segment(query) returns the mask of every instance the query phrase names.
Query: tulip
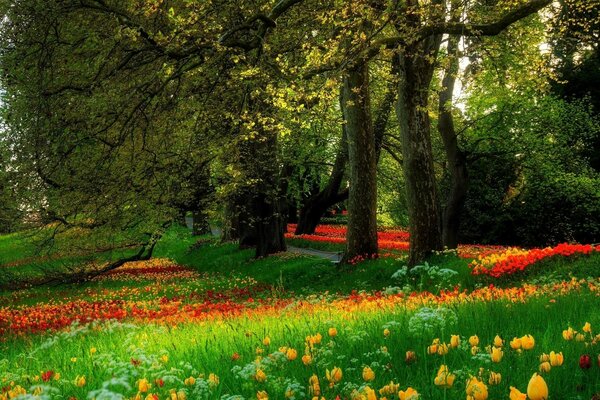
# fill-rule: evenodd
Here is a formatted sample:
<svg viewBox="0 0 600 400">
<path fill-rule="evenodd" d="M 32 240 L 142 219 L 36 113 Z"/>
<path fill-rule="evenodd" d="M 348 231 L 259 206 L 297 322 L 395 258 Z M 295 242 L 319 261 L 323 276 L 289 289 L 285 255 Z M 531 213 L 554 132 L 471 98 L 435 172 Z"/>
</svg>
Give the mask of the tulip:
<svg viewBox="0 0 600 400">
<path fill-rule="evenodd" d="M 405 355 L 405 362 L 406 364 L 410 364 L 416 361 L 416 353 L 413 351 L 407 351 Z"/>
<path fill-rule="evenodd" d="M 527 395 L 529 398 L 529 400 L 547 400 L 548 396 L 548 389 L 547 385 L 545 381 L 541 376 L 536 373 L 534 373 L 528 384 L 527 391 Z"/>
<path fill-rule="evenodd" d="M 448 353 L 448 345 L 444 343 L 444 344 L 439 345 L 437 350 L 437 354 L 440 355 L 444 355 Z"/>
<path fill-rule="evenodd" d="M 79 387 L 83 387 L 86 383 L 86 379 L 85 376 L 77 376 L 75 380 L 75 385 Z"/>
<path fill-rule="evenodd" d="M 210 373 L 208 379 L 209 384 L 212 386 L 216 386 L 218 385 L 220 381 L 219 377 L 215 374 L 214 373 Z"/>
<path fill-rule="evenodd" d="M 551 369 L 551 364 L 547 361 L 543 362 L 542 362 L 539 367 L 540 372 L 544 372 L 546 373 L 550 371 Z"/>
<path fill-rule="evenodd" d="M 550 358 L 548 354 L 543 353 L 540 357 L 540 363 L 542 363 L 550 360 Z"/>
<path fill-rule="evenodd" d="M 574 337 L 574 330 L 570 327 L 569 326 L 567 330 L 563 330 L 562 335 L 565 340 L 572 340 Z"/>
<path fill-rule="evenodd" d="M 264 346 L 269 346 L 271 342 L 270 336 L 269 338 L 268 336 L 264 338 L 262 342 Z"/>
<path fill-rule="evenodd" d="M 578 332 L 575 336 L 575 340 L 578 342 L 584 342 L 585 340 L 585 336 L 583 334 L 579 333 Z"/>
<path fill-rule="evenodd" d="M 472 355 L 476 355 L 480 350 L 480 348 L 476 346 L 472 346 L 474 347 L 471 347 L 471 353 Z"/>
<path fill-rule="evenodd" d="M 286 354 L 287 359 L 290 361 L 292 361 L 296 359 L 297 357 L 297 350 L 290 348 L 291 349 L 287 349 Z"/>
<path fill-rule="evenodd" d="M 460 344 L 460 336 L 458 335 L 451 335 L 451 337 L 450 344 L 452 348 L 457 348 Z"/>
<path fill-rule="evenodd" d="M 496 363 L 498 363 L 502 360 L 503 354 L 503 350 L 502 352 L 501 348 L 495 347 L 492 348 L 491 356 L 491 360 Z"/>
<path fill-rule="evenodd" d="M 193 376 L 188 378 L 187 377 L 184 381 L 184 384 L 188 386 L 192 386 L 195 385 L 196 381 L 196 380 Z"/>
<path fill-rule="evenodd" d="M 337 336 L 337 332 L 338 333 L 336 328 L 334 327 L 332 327 L 328 329 L 328 333 L 330 337 L 334 337 Z"/>
<path fill-rule="evenodd" d="M 549 357 L 551 366 L 561 366 L 563 363 L 563 356 L 562 352 L 558 353 L 556 353 L 553 351 L 551 351 Z"/>
<path fill-rule="evenodd" d="M 177 392 L 176 397 L 177 400 L 187 400 L 187 396 L 185 391 L 181 390 Z"/>
<path fill-rule="evenodd" d="M 368 382 L 371 381 L 373 381 L 375 378 L 375 374 L 373 370 L 370 367 L 366 366 L 365 366 L 363 370 L 362 375 L 363 379 Z"/>
<path fill-rule="evenodd" d="M 254 377 L 257 382 L 264 382 L 267 380 L 267 376 L 263 370 L 262 369 L 258 369 L 256 372 Z"/>
<path fill-rule="evenodd" d="M 400 390 L 398 394 L 400 400 L 418 400 L 419 396 L 418 392 L 414 389 L 412 387 L 408 387 L 405 391 Z"/>
<path fill-rule="evenodd" d="M 375 391 L 371 388 L 368 386 L 366 386 L 363 390 L 366 396 L 366 400 L 377 400 L 377 396 Z"/>
<path fill-rule="evenodd" d="M 510 392 L 509 399 L 512 400 L 526 400 L 527 396 L 527 395 L 521 392 L 517 389 L 516 388 L 511 386 L 510 388 Z"/>
<path fill-rule="evenodd" d="M 303 355 L 302 359 L 301 359 L 304 365 L 308 366 L 311 362 L 312 361 L 312 357 L 310 355 L 306 354 L 304 355 Z"/>
<path fill-rule="evenodd" d="M 145 379 L 140 379 L 138 382 L 138 391 L 142 393 L 143 393 L 147 392 L 150 388 L 151 386 L 148 381 L 148 380 L 144 378 Z"/>
<path fill-rule="evenodd" d="M 455 379 L 455 375 L 449 372 L 448 367 L 444 364 L 440 366 L 440 367 L 434 380 L 434 385 L 448 388 L 452 387 Z"/>
<path fill-rule="evenodd" d="M 586 354 L 587 355 L 581 355 L 579 361 L 579 365 L 581 369 L 587 369 L 591 368 L 591 360 L 590 356 Z"/>
<path fill-rule="evenodd" d="M 591 324 L 588 322 L 586 322 L 582 330 L 587 333 L 591 333 Z"/>
<path fill-rule="evenodd" d="M 42 380 L 45 382 L 49 381 L 55 374 L 54 371 L 50 370 L 47 371 L 42 373 L 41 376 Z"/>
<path fill-rule="evenodd" d="M 504 343 L 504 342 L 499 335 L 496 335 L 494 339 L 493 343 L 495 347 L 502 347 Z"/>
<path fill-rule="evenodd" d="M 511 340 L 510 343 L 510 347 L 515 350 L 521 349 L 522 345 L 521 339 L 516 337 Z"/>
<path fill-rule="evenodd" d="M 491 371 L 490 374 L 488 382 L 491 385 L 496 385 L 500 384 L 501 380 L 501 375 L 502 374 Z"/>
<path fill-rule="evenodd" d="M 521 338 L 521 344 L 523 349 L 526 350 L 530 350 L 534 347 L 535 343 L 535 342 L 534 338 L 530 335 L 526 335 L 522 337 Z"/>
<path fill-rule="evenodd" d="M 486 400 L 488 397 L 488 389 L 486 385 L 475 377 L 471 377 L 467 383 L 466 390 L 467 396 L 474 400 Z"/>
<path fill-rule="evenodd" d="M 313 374 L 309 379 L 309 389 L 310 393 L 314 396 L 318 396 L 321 394 L 320 383 L 317 375 Z"/>
<path fill-rule="evenodd" d="M 427 353 L 431 355 L 436 354 L 437 354 L 438 350 L 438 344 L 433 344 L 427 347 Z"/>
<path fill-rule="evenodd" d="M 162 355 L 161 358 L 160 358 L 163 363 L 167 363 L 169 359 L 168 355 L 164 354 L 166 355 Z"/>
<path fill-rule="evenodd" d="M 326 376 L 327 380 L 331 383 L 337 383 L 341 381 L 343 375 L 342 372 L 341 368 L 337 367 L 334 367 L 331 371 L 331 373 L 327 368 L 326 372 Z"/>
<path fill-rule="evenodd" d="M 387 328 L 385 328 L 383 332 L 384 337 L 388 337 L 390 334 L 390 330 Z"/>
<path fill-rule="evenodd" d="M 477 335 L 474 335 L 469 338 L 469 344 L 473 347 L 478 346 L 479 342 L 479 339 Z"/>
<path fill-rule="evenodd" d="M 268 400 L 268 395 L 266 391 L 258 391 L 256 395 L 257 399 L 258 400 Z"/>
<path fill-rule="evenodd" d="M 90 348 L 90 354 L 93 355 L 97 352 L 97 349 L 95 347 L 91 347 L 93 348 Z"/>
<path fill-rule="evenodd" d="M 379 390 L 380 395 L 384 396 L 391 395 L 397 395 L 399 391 L 399 384 L 395 383 L 391 380 L 390 383 L 386 385 Z"/>
<path fill-rule="evenodd" d="M 155 384 L 159 387 L 163 387 L 164 385 L 164 380 L 160 378 L 156 378 L 158 379 L 155 379 Z"/>
</svg>

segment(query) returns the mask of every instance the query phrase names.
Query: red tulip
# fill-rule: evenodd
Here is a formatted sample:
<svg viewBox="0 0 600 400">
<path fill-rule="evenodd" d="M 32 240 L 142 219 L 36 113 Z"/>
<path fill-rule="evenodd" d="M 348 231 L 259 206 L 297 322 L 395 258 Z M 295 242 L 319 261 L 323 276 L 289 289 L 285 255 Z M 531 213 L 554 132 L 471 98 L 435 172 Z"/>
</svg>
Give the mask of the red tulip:
<svg viewBox="0 0 600 400">
<path fill-rule="evenodd" d="M 47 371 L 42 373 L 41 376 L 42 380 L 45 382 L 49 381 L 54 375 L 54 371 L 50 370 Z"/>
<path fill-rule="evenodd" d="M 591 359 L 589 355 L 585 354 L 586 355 L 581 355 L 579 362 L 579 365 L 581 369 L 587 369 L 591 368 Z"/>
</svg>

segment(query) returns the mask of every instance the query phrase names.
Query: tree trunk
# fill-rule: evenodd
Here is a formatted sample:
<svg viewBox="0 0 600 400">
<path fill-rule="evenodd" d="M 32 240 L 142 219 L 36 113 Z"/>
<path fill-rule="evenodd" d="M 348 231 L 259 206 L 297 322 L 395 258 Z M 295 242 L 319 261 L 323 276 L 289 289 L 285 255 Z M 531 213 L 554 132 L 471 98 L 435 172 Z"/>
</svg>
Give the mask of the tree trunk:
<svg viewBox="0 0 600 400">
<path fill-rule="evenodd" d="M 442 139 L 447 159 L 450 182 L 450 187 L 443 210 L 442 221 L 442 239 L 444 247 L 454 250 L 458 245 L 458 233 L 460 225 L 460 217 L 466 197 L 468 186 L 468 174 L 465 153 L 459 148 L 451 108 L 452 99 L 458 66 L 458 60 L 457 53 L 459 36 L 450 36 L 448 40 L 448 53 L 449 61 L 445 70 L 442 82 L 442 88 L 439 95 L 439 109 L 438 130 Z"/>
<path fill-rule="evenodd" d="M 349 261 L 359 256 L 369 257 L 378 254 L 376 206 L 377 202 L 376 157 L 375 140 L 372 123 L 369 92 L 369 72 L 367 63 L 359 61 L 356 65 L 349 70 L 344 80 L 343 95 L 343 110 L 346 123 L 346 131 L 348 143 L 348 155 L 350 174 L 350 185 L 348 207 L 347 245 L 345 259 Z"/>
<path fill-rule="evenodd" d="M 200 210 L 195 210 L 192 214 L 193 222 L 192 235 L 199 235 L 210 234 L 211 232 L 207 213 Z"/>
<path fill-rule="evenodd" d="M 440 43 L 440 36 L 434 36 L 408 50 L 400 57 L 399 82 L 399 93 L 396 110 L 401 132 L 403 155 L 403 167 L 406 189 L 410 236 L 409 266 L 414 266 L 433 251 L 442 249 L 440 209 L 436 183 L 430 134 L 430 121 L 428 111 L 428 91 L 434 68 L 432 54 L 436 54 Z"/>
<path fill-rule="evenodd" d="M 234 241 L 239 239 L 239 215 L 236 209 L 237 207 L 235 202 L 233 198 L 229 198 L 226 202 L 224 209 L 223 222 L 223 226 L 221 240 L 223 242 Z"/>
<path fill-rule="evenodd" d="M 334 165 L 327 184 L 325 188 L 317 193 L 307 198 L 303 203 L 300 213 L 299 221 L 294 235 L 307 234 L 313 234 L 322 217 L 328 208 L 348 198 L 348 190 L 339 191 L 344 177 L 346 165 L 348 158 L 348 149 L 346 131 L 345 125 L 342 128 L 342 136 Z M 340 105 L 344 99 L 340 94 Z"/>
</svg>

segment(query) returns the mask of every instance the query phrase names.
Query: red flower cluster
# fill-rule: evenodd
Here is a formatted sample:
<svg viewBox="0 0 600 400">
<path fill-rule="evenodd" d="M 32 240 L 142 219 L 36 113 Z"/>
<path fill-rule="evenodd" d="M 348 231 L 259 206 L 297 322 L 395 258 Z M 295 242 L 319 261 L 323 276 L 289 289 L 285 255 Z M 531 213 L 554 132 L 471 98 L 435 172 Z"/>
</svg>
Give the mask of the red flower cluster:
<svg viewBox="0 0 600 400">
<path fill-rule="evenodd" d="M 577 254 L 587 255 L 595 251 L 600 251 L 600 246 L 562 243 L 554 247 L 549 247 L 542 249 L 536 248 L 524 251 L 516 251 L 509 249 L 504 253 L 490 256 L 486 259 L 481 257 L 479 261 L 474 261 L 471 265 L 473 275 L 487 275 L 496 278 L 522 271 L 531 265 L 549 257 L 558 256 L 571 256 Z"/>
</svg>

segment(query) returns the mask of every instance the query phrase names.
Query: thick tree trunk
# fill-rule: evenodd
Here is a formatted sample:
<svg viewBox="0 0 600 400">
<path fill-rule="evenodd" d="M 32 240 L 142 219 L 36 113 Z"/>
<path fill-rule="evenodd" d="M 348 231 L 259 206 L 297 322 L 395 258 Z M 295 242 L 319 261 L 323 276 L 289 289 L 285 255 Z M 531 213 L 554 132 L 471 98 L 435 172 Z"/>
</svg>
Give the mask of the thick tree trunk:
<svg viewBox="0 0 600 400">
<path fill-rule="evenodd" d="M 342 137 L 340 145 L 330 177 L 327 185 L 323 190 L 308 198 L 304 201 L 300 213 L 299 221 L 295 233 L 297 235 L 314 233 L 324 214 L 329 208 L 339 203 L 348 199 L 349 191 L 347 188 L 341 190 L 341 186 L 345 173 L 346 166 L 348 159 L 348 148 L 345 124 L 342 129 Z M 375 141 L 376 163 L 378 162 L 383 144 L 385 132 L 391 111 L 397 96 L 397 89 L 395 85 L 390 85 L 380 105 L 373 125 L 373 129 Z M 397 75 L 398 63 L 396 58 L 392 64 L 392 74 Z M 341 109 L 344 110 L 343 102 L 343 87 L 340 96 Z"/>
<path fill-rule="evenodd" d="M 193 222 L 192 235 L 199 235 L 210 234 L 211 232 L 207 213 L 203 211 L 199 210 L 195 210 L 192 214 Z"/>
<path fill-rule="evenodd" d="M 432 37 L 408 51 L 400 58 L 399 83 L 399 93 L 396 109 L 401 132 L 403 155 L 403 162 L 409 219 L 410 237 L 409 265 L 413 266 L 424 259 L 433 251 L 442 249 L 440 214 L 440 209 L 436 183 L 430 134 L 430 121 L 428 111 L 428 91 L 433 72 L 433 65 L 431 55 L 437 53 L 440 41 L 440 37 Z"/>
<path fill-rule="evenodd" d="M 458 59 L 457 54 L 459 37 L 451 36 L 448 40 L 448 53 L 449 61 L 445 70 L 442 82 L 442 88 L 439 95 L 439 110 L 438 129 L 443 142 L 447 159 L 450 185 L 443 210 L 442 221 L 442 239 L 444 247 L 454 250 L 458 245 L 458 233 L 460 225 L 460 216 L 466 197 L 468 186 L 468 174 L 465 153 L 459 148 L 451 108 L 452 97 L 458 68 Z"/>
<path fill-rule="evenodd" d="M 264 139 L 251 146 L 255 149 L 254 158 L 258 173 L 257 177 L 259 182 L 255 187 L 251 204 L 257 238 L 256 249 L 256 258 L 268 256 L 267 255 L 287 250 L 284 238 L 285 224 L 282 208 L 284 198 L 281 189 L 277 161 L 277 132 L 263 132 Z"/>
<path fill-rule="evenodd" d="M 299 221 L 295 233 L 297 235 L 314 233 L 316 228 L 327 209 L 336 204 L 347 199 L 349 193 L 347 189 L 340 191 L 341 186 L 344 177 L 346 165 L 348 158 L 348 149 L 346 133 L 346 129 L 344 125 L 342 132 L 342 136 L 332 171 L 327 184 L 325 188 L 317 193 L 307 198 L 303 203 L 300 213 Z M 339 101 L 342 102 L 342 96 Z"/>
<path fill-rule="evenodd" d="M 236 203 L 233 198 L 229 198 L 226 202 L 224 209 L 223 222 L 223 226 L 221 240 L 222 242 L 235 241 L 239 239 L 239 214 L 237 211 L 237 207 Z"/>
<path fill-rule="evenodd" d="M 348 155 L 350 174 L 350 187 L 348 205 L 347 247 L 345 257 L 347 261 L 359 256 L 372 256 L 378 253 L 376 208 L 377 204 L 376 156 L 375 141 L 372 122 L 369 93 L 369 74 L 367 62 L 358 62 L 358 64 L 349 70 L 344 80 L 343 101 L 343 106 L 348 144 Z"/>
</svg>

